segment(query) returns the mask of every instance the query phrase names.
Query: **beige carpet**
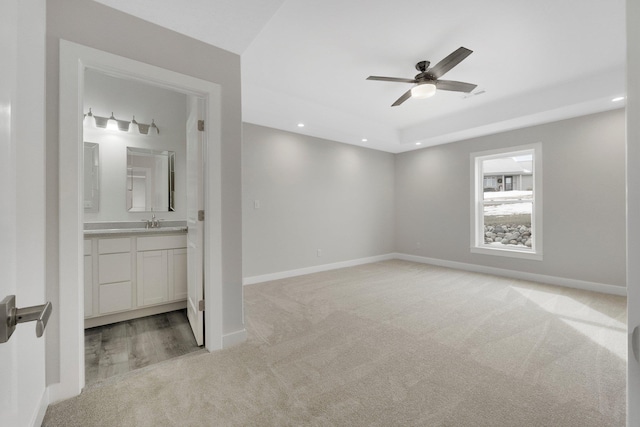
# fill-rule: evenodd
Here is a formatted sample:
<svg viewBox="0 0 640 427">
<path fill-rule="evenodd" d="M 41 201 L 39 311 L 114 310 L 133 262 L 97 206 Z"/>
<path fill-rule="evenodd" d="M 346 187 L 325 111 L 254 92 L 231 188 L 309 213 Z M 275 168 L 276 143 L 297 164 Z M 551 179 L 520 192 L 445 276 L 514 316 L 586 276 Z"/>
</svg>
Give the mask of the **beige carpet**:
<svg viewBox="0 0 640 427">
<path fill-rule="evenodd" d="M 44 426 L 414 426 L 625 426 L 626 330 L 626 299 L 616 297 L 400 261 L 387 261 L 245 287 L 246 320 L 250 338 L 245 344 L 212 354 L 206 352 L 169 361 L 92 387 L 79 396 L 49 407 Z"/>
</svg>

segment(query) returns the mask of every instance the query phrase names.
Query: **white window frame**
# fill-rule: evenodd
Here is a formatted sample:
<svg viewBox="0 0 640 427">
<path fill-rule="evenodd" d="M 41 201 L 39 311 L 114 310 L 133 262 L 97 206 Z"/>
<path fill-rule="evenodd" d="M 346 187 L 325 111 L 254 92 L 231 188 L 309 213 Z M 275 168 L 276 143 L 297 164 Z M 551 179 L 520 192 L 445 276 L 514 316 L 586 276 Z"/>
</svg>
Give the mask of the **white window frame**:
<svg viewBox="0 0 640 427">
<path fill-rule="evenodd" d="M 542 143 L 536 143 L 519 146 L 473 153 L 470 154 L 471 174 L 471 252 L 475 253 L 533 260 L 543 260 L 542 250 L 543 246 L 542 215 Z M 484 206 L 482 161 L 487 160 L 529 154 L 533 154 L 533 197 L 532 220 L 532 233 L 533 239 L 531 248 L 511 246 L 497 246 L 485 244 L 484 239 Z"/>
</svg>

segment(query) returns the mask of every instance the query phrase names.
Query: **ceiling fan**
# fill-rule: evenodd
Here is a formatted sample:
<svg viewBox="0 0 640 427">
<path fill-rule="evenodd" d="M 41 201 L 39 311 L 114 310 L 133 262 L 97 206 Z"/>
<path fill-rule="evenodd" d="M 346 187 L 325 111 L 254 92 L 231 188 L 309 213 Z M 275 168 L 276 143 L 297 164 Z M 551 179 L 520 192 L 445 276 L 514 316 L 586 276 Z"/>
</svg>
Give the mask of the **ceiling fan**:
<svg viewBox="0 0 640 427">
<path fill-rule="evenodd" d="M 401 104 L 411 97 L 422 99 L 434 96 L 436 89 L 469 93 L 475 89 L 478 85 L 463 82 L 446 80 L 440 80 L 441 77 L 462 61 L 473 52 L 465 47 L 460 47 L 442 60 L 433 67 L 429 68 L 430 61 L 420 61 L 414 66 L 420 73 L 416 75 L 413 79 L 375 76 L 369 76 L 366 80 L 374 80 L 407 83 L 412 83 L 416 85 L 406 92 L 397 100 L 391 106 L 397 106 Z"/>
</svg>

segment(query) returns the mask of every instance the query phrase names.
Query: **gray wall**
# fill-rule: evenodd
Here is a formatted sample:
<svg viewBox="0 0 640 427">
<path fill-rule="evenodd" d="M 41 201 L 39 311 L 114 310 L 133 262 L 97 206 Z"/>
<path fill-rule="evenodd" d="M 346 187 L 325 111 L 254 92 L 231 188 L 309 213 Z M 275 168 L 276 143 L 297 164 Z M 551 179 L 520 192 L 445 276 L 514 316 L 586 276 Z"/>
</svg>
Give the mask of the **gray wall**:
<svg viewBox="0 0 640 427">
<path fill-rule="evenodd" d="M 151 212 L 131 212 L 127 210 L 126 198 L 127 178 L 127 147 L 173 151 L 175 155 L 175 190 L 174 211 L 167 212 L 156 209 L 156 217 L 166 220 L 186 220 L 186 142 L 187 96 L 181 93 L 135 81 L 112 77 L 92 70 L 85 71 L 84 112 L 91 108 L 94 115 L 108 118 L 112 111 L 117 119 L 130 121 L 134 115 L 139 123 L 150 124 L 153 119 L 160 129 L 160 134 L 152 136 L 126 132 L 112 132 L 99 128 L 84 127 L 84 142 L 99 143 L 99 188 L 100 206 L 98 212 L 84 212 L 84 222 L 117 221 L 138 221 L 151 217 Z"/>
<path fill-rule="evenodd" d="M 396 155 L 396 251 L 426 257 L 620 286 L 625 286 L 625 111 L 621 109 L 458 142 Z M 543 161 L 543 261 L 533 261 L 470 253 L 470 153 L 525 144 L 542 141 Z"/>
<path fill-rule="evenodd" d="M 47 140 L 46 164 L 47 184 L 47 297 L 58 307 L 58 154 L 59 40 L 63 39 L 219 84 L 222 88 L 222 145 L 222 230 L 223 330 L 225 334 L 243 330 L 242 306 L 241 171 L 241 125 L 240 56 L 182 35 L 91 1 L 81 0 L 47 0 L 47 78 L 46 82 L 47 112 L 46 118 Z M 58 367 L 59 337 L 55 310 L 47 332 L 47 374 L 49 383 L 56 382 L 59 375 Z"/>
<path fill-rule="evenodd" d="M 243 128 L 243 233 L 244 276 L 248 277 L 390 253 L 394 251 L 394 155 L 387 153 L 244 123 Z M 256 200 L 261 204 L 259 210 L 253 206 Z M 317 249 L 322 249 L 322 257 L 317 257 Z"/>
</svg>

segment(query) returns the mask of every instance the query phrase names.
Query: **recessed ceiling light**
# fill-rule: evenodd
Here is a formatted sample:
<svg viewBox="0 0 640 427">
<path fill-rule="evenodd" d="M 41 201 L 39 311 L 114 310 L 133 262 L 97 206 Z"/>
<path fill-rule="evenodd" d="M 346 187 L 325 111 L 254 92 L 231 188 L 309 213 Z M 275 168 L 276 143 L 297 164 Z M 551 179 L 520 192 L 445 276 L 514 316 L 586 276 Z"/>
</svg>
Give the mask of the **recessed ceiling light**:
<svg viewBox="0 0 640 427">
<path fill-rule="evenodd" d="M 298 123 L 297 126 L 301 128 L 305 126 L 305 124 L 303 123 Z"/>
<path fill-rule="evenodd" d="M 613 102 L 618 102 L 623 100 L 626 98 L 623 96 L 619 96 L 621 97 L 616 97 L 611 100 Z"/>
<path fill-rule="evenodd" d="M 419 146 L 420 144 L 421 146 L 421 142 L 416 142 L 415 145 Z"/>
<path fill-rule="evenodd" d="M 362 140 L 362 142 L 366 142 L 369 140 L 366 138 L 362 138 L 361 142 Z"/>
</svg>

